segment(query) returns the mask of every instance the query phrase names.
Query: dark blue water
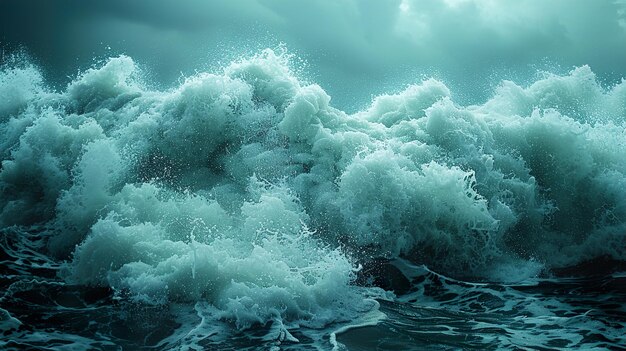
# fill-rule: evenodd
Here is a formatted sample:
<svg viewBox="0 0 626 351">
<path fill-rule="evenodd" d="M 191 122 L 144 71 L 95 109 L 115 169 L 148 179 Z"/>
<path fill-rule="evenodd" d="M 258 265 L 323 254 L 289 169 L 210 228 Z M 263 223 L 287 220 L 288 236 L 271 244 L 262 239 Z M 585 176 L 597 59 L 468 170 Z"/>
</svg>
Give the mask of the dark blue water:
<svg viewBox="0 0 626 351">
<path fill-rule="evenodd" d="M 131 303 L 116 296 L 110 288 L 78 286 L 66 283 L 56 276 L 61 265 L 37 254 L 37 241 L 41 228 L 28 231 L 12 228 L 3 230 L 2 285 L 4 292 L 1 300 L 2 312 L 3 349 L 21 349 L 44 350 L 54 349 L 149 350 L 191 349 L 224 350 L 265 349 L 304 350 L 327 349 L 374 350 L 626 350 L 626 273 L 573 278 L 534 279 L 521 284 L 469 283 L 445 277 L 422 266 L 415 266 L 405 262 L 394 262 L 404 274 L 386 282 L 386 288 L 398 290 L 397 296 L 378 300 L 384 317 L 366 326 L 345 324 L 318 329 L 296 328 L 289 332 L 296 342 L 272 330 L 271 325 L 258 325 L 246 331 L 236 331 L 229 322 L 205 322 L 195 304 L 174 304 L 166 306 L 152 306 Z M 331 344 L 331 335 L 341 327 L 347 329 L 336 335 L 337 344 Z M 399 273 L 394 269 L 381 279 Z"/>
</svg>

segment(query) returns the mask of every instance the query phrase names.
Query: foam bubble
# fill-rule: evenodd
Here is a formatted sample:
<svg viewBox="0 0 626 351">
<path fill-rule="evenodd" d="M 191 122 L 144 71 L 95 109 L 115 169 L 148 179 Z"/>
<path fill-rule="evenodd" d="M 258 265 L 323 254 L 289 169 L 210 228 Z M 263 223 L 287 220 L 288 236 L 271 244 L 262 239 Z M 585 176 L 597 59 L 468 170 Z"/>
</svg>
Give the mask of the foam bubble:
<svg viewBox="0 0 626 351">
<path fill-rule="evenodd" d="M 198 73 L 168 92 L 148 89 L 140 82 L 141 74 L 132 59 L 121 55 L 82 73 L 63 92 L 48 92 L 38 70 L 31 66 L 2 67 L 0 121 L 2 168 L 0 172 L 0 225 L 47 223 L 49 253 L 70 260 L 63 277 L 74 283 L 113 287 L 119 295 L 144 303 L 158 304 L 170 301 L 205 301 L 212 309 L 210 314 L 245 328 L 257 323 L 277 323 L 278 334 L 288 337 L 279 326 L 284 320 L 314 326 L 350 319 L 368 308 L 363 288 L 354 287 L 356 261 L 378 256 L 402 257 L 416 263 L 424 263 L 451 276 L 503 280 L 517 270 L 529 277 L 540 270 L 570 266 L 602 255 L 625 261 L 626 186 L 625 83 L 601 88 L 589 67 L 580 67 L 564 76 L 547 75 L 526 88 L 505 81 L 485 105 L 459 106 L 444 83 L 432 79 L 410 86 L 399 94 L 378 96 L 370 107 L 351 116 L 332 106 L 331 97 L 319 86 L 301 81 L 290 66 L 289 54 L 265 50 L 252 58 L 237 60 L 218 73 Z"/>
</svg>

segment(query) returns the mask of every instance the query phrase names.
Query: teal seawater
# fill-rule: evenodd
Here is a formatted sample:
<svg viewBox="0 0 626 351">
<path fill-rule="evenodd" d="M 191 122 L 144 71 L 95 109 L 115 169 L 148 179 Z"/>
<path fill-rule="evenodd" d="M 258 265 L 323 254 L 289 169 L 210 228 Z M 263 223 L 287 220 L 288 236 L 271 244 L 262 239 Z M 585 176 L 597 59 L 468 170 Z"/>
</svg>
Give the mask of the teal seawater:
<svg viewBox="0 0 626 351">
<path fill-rule="evenodd" d="M 0 71 L 0 226 L 2 230 L 2 348 L 104 349 L 245 349 L 472 349 L 619 349 L 624 343 L 624 264 L 626 251 L 626 83 L 603 87 L 587 65 L 562 76 L 546 74 L 528 87 L 504 80 L 484 104 L 467 106 L 456 103 L 448 86 L 432 78 L 419 82 L 398 93 L 376 96 L 369 107 L 350 115 L 334 107 L 324 88 L 300 79 L 289 52 L 268 50 L 231 62 L 215 72 L 197 73 L 170 90 L 152 89 L 131 57 L 117 56 L 83 72 L 58 92 L 46 83 L 41 69 L 16 55 Z"/>
</svg>

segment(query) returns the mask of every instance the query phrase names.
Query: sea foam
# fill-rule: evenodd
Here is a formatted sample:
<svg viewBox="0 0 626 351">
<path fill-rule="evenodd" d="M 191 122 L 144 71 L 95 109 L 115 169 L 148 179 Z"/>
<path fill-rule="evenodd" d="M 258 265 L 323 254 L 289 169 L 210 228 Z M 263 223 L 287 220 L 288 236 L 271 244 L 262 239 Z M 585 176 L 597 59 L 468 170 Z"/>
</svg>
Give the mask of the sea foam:
<svg viewBox="0 0 626 351">
<path fill-rule="evenodd" d="M 358 262 L 378 257 L 408 259 L 454 277 L 498 280 L 515 279 L 605 256 L 626 260 L 626 82 L 607 88 L 601 86 L 588 66 L 576 68 L 564 76 L 546 75 L 526 88 L 504 81 L 483 105 L 460 106 L 444 83 L 432 79 L 407 87 L 403 92 L 375 97 L 370 107 L 351 115 L 333 107 L 330 96 L 318 85 L 305 83 L 292 69 L 288 54 L 265 50 L 255 56 L 236 61 L 216 73 L 198 73 L 171 90 L 147 89 L 132 58 L 120 55 L 82 73 L 61 92 L 49 89 L 37 68 L 26 63 L 4 65 L 0 74 L 0 156 L 0 226 L 47 224 L 48 255 L 68 261 L 62 275 L 69 283 L 112 287 L 118 295 L 141 303 L 160 304 L 170 301 L 207 302 L 215 318 L 233 321 L 241 329 L 257 323 L 292 323 L 316 327 L 351 319 L 372 307 L 370 296 L 382 296 L 378 289 L 354 286 Z"/>
</svg>

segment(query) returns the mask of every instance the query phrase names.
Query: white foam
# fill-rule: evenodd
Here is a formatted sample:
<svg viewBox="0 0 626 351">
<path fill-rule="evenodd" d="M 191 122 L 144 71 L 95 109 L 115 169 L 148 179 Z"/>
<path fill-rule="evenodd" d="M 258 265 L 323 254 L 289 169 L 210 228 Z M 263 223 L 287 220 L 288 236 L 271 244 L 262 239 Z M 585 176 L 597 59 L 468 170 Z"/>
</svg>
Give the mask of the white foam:
<svg viewBox="0 0 626 351">
<path fill-rule="evenodd" d="M 607 89 L 600 86 L 588 67 L 581 67 L 564 76 L 548 75 L 526 88 L 506 81 L 484 105 L 458 106 L 445 84 L 431 79 L 408 87 L 403 93 L 376 97 L 370 107 L 351 116 L 333 107 L 330 96 L 319 85 L 303 83 L 291 69 L 288 54 L 266 50 L 251 58 L 238 60 L 216 73 L 198 73 L 168 92 L 147 89 L 133 60 L 123 55 L 84 72 L 59 93 L 48 92 L 36 68 L 2 68 L 0 96 L 9 96 L 0 108 L 2 168 L 0 172 L 0 225 L 46 223 L 52 226 L 49 248 L 51 253 L 71 260 L 64 277 L 74 283 L 111 286 L 121 295 L 143 302 L 204 301 L 213 306 L 212 317 L 229 320 L 241 328 L 278 321 L 318 327 L 337 320 L 348 320 L 362 312 L 367 300 L 352 284 L 359 252 L 394 258 L 401 256 L 452 276 L 507 280 L 517 271 L 516 280 L 535 275 L 541 267 L 563 267 L 600 256 L 626 259 L 625 241 L 626 201 L 625 82 Z"/>
</svg>

